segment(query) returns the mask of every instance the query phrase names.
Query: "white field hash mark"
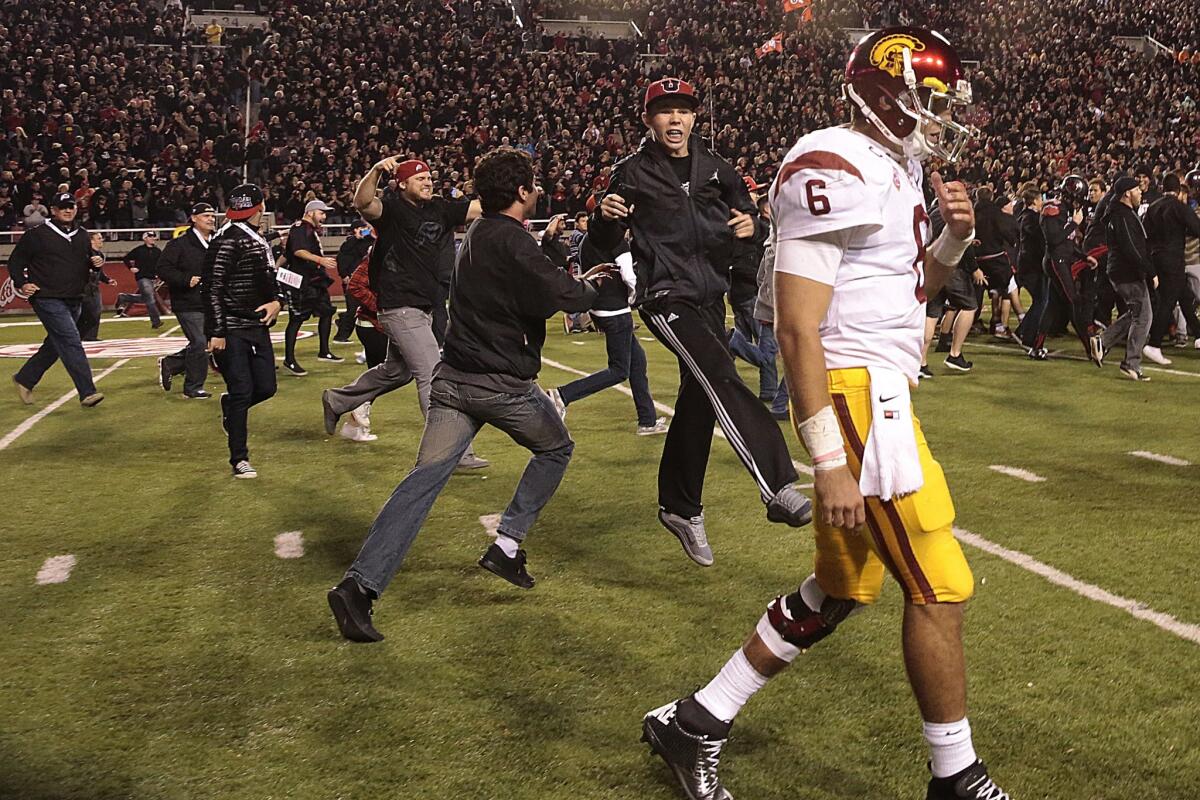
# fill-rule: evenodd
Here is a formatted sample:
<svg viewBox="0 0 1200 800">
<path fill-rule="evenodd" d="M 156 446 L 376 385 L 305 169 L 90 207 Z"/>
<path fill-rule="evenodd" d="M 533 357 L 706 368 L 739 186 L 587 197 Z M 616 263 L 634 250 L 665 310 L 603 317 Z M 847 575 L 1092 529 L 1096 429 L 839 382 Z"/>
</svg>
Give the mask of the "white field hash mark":
<svg viewBox="0 0 1200 800">
<path fill-rule="evenodd" d="M 1006 548 L 979 535 L 959 528 L 954 528 L 954 534 L 959 540 L 1007 561 L 1088 599 L 1126 611 L 1134 617 L 1150 622 L 1163 630 L 1200 645 L 1200 626 L 1179 621 L 1167 614 L 1155 611 L 1142 603 L 1113 594 L 1097 586 L 1081 581 L 1022 552 Z M 582 371 L 543 357 L 543 363 L 550 367 L 581 376 L 588 374 Z M 663 413 L 673 417 L 675 409 L 656 401 L 655 406 Z M 631 390 L 619 384 L 610 388 L 631 396 Z M 800 470 L 801 464 L 793 462 Z"/>
<path fill-rule="evenodd" d="M 279 534 L 274 539 L 274 551 L 276 556 L 282 559 L 295 559 L 303 557 L 304 553 L 303 536 L 301 531 L 292 531 Z"/>
<path fill-rule="evenodd" d="M 1006 548 L 976 534 L 956 527 L 953 532 L 959 540 L 1040 576 L 1052 583 L 1070 590 L 1083 597 L 1127 612 L 1136 618 L 1150 622 L 1163 630 L 1200 645 L 1200 626 L 1180 621 L 1168 614 L 1156 611 L 1143 603 L 1114 594 L 1093 584 L 1087 583 L 1042 562 L 1024 553 Z"/>
<path fill-rule="evenodd" d="M 1130 451 L 1128 455 L 1154 461 L 1168 465 L 1182 467 L 1191 466 L 1191 462 L 1186 460 L 1167 455 L 1157 454 L 1152 452 L 1137 450 L 1139 451 Z"/>
<path fill-rule="evenodd" d="M 1035 483 L 1045 482 L 1046 478 L 1029 471 L 1019 468 L 1002 465 L 990 465 L 989 469 L 1001 474 L 1028 482 Z"/>
<path fill-rule="evenodd" d="M 38 572 L 35 579 L 37 585 L 64 584 L 69 578 L 72 571 L 77 562 L 74 554 L 68 554 L 47 558 Z"/>
</svg>

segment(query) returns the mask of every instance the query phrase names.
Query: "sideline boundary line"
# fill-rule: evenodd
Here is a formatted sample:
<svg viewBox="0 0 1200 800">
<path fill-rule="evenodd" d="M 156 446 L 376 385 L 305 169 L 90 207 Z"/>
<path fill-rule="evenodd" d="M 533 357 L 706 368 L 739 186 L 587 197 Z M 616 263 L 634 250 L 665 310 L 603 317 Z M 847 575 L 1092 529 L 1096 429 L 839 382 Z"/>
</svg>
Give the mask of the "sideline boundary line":
<svg viewBox="0 0 1200 800">
<path fill-rule="evenodd" d="M 1200 625 L 1183 622 L 1168 614 L 1155 610 L 1144 603 L 1115 594 L 1093 584 L 1080 580 L 1025 553 L 1007 548 L 973 532 L 956 527 L 952 530 L 958 540 L 1041 577 L 1086 599 L 1124 611 L 1136 618 L 1148 622 L 1173 635 L 1200 645 Z M 580 376 L 591 374 L 544 357 L 541 362 L 546 366 Z M 655 406 L 664 413 L 674 416 L 674 409 L 656 400 Z M 622 383 L 611 387 L 631 397 L 633 392 Z"/>
<path fill-rule="evenodd" d="M 0 451 L 7 449 L 10 445 L 27 432 L 36 424 L 77 395 L 77 391 L 72 389 L 22 422 L 0 440 Z M 94 376 L 93 381 L 96 383 L 133 359 L 133 357 L 121 359 Z M 163 338 L 180 329 L 180 325 L 174 327 L 159 335 L 155 338 Z"/>
<path fill-rule="evenodd" d="M 1158 366 L 1150 366 L 1143 363 L 1143 370 L 1200 379 L 1200 373 L 1189 371 Z M 1015 345 L 1003 345 L 984 342 L 972 342 L 969 346 L 1010 353 L 1016 355 L 1023 351 Z M 1057 350 L 1051 352 L 1049 360 L 1069 360 L 1090 363 L 1088 358 Z"/>
</svg>

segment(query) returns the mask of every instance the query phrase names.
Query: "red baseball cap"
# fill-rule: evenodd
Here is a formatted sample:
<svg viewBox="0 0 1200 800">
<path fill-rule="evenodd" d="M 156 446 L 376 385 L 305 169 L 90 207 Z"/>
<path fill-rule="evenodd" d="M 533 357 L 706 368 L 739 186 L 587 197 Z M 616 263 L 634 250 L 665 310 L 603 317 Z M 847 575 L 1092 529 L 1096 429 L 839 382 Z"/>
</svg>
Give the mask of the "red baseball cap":
<svg viewBox="0 0 1200 800">
<path fill-rule="evenodd" d="M 664 78 L 650 84 L 645 92 L 644 109 L 648 111 L 652 103 L 667 98 L 677 98 L 684 99 L 690 105 L 693 110 L 699 107 L 700 101 L 693 86 L 689 83 L 677 78 Z"/>
<path fill-rule="evenodd" d="M 398 163 L 393 176 L 398 183 L 402 183 L 415 175 L 422 173 L 428 173 L 430 170 L 429 166 L 423 161 L 416 159 L 411 159 Z"/>
</svg>

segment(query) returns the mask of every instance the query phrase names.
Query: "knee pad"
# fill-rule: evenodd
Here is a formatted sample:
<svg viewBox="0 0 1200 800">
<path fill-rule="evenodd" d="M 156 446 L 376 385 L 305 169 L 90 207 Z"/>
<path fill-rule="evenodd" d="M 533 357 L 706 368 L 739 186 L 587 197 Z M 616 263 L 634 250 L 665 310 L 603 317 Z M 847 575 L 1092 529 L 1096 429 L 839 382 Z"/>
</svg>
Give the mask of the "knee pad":
<svg viewBox="0 0 1200 800">
<path fill-rule="evenodd" d="M 811 575 L 798 590 L 790 595 L 777 597 L 769 604 L 763 620 L 777 638 L 776 645 L 785 644 L 784 652 L 793 656 L 808 649 L 832 633 L 836 628 L 858 605 L 856 601 L 825 596 Z M 775 649 L 764 637 L 764 641 L 774 653 Z M 777 652 L 777 656 L 785 660 L 792 660 Z M 763 632 L 760 622 L 760 639 Z"/>
</svg>

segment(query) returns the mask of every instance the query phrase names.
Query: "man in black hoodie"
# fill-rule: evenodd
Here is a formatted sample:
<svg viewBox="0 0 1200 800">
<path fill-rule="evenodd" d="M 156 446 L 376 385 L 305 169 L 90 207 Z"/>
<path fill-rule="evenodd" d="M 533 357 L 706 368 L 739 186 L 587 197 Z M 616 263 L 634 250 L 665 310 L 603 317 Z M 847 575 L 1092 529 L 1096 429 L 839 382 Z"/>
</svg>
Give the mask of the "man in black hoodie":
<svg viewBox="0 0 1200 800">
<path fill-rule="evenodd" d="M 1187 193 L 1176 174 L 1167 174 L 1162 181 L 1163 195 L 1151 203 L 1145 215 L 1144 223 L 1151 255 L 1160 282 L 1157 294 L 1157 300 L 1145 355 L 1151 360 L 1161 364 L 1172 363 L 1161 354 L 1162 342 L 1174 317 L 1175 306 L 1179 304 L 1187 288 L 1185 265 L 1185 240 L 1189 237 L 1200 237 L 1200 218 L 1187 203 Z M 1190 317 L 1189 324 L 1195 325 L 1195 312 L 1184 303 L 1185 315 Z"/>
<path fill-rule="evenodd" d="M 699 101 L 691 84 L 673 77 L 651 83 L 646 92 L 642 120 L 650 132 L 638 151 L 616 164 L 608 191 L 590 222 L 589 233 L 601 249 L 616 249 L 627 226 L 632 233 L 632 250 L 638 270 L 638 303 L 641 316 L 653 334 L 680 360 L 681 385 L 659 468 L 659 521 L 678 538 L 688 556 L 703 567 L 714 563 L 704 525 L 702 493 L 714 426 L 718 422 L 745 467 L 754 478 L 769 519 L 798 527 L 811 521 L 811 501 L 790 484 L 797 479 L 782 433 L 769 411 L 740 378 L 728 346 L 723 298 L 728 288 L 735 239 L 753 239 L 760 223 L 744 182 L 731 165 L 708 150 L 699 137 L 691 136 Z"/>
<path fill-rule="evenodd" d="M 77 209 L 75 198 L 69 193 L 61 193 L 51 201 L 50 218 L 21 237 L 13 251 L 8 264 L 9 274 L 20 295 L 27 298 L 48 334 L 39 349 L 12 378 L 20 399 L 26 405 L 33 403 L 32 392 L 46 371 L 60 358 L 73 381 L 83 407 L 93 407 L 104 399 L 96 389 L 77 325 L 83 296 L 91 269 L 102 266 L 102 257 L 91 253 L 88 232 L 75 224 Z"/>
<path fill-rule="evenodd" d="M 371 623 L 371 604 L 389 585 L 439 494 L 477 433 L 486 424 L 494 425 L 533 453 L 510 503 L 500 519 L 497 538 L 479 560 L 479 565 L 523 589 L 533 588 L 534 580 L 525 569 L 526 555 L 520 546 L 541 510 L 557 490 L 575 445 L 548 395 L 536 385 L 548 318 L 559 311 L 582 312 L 593 307 L 601 280 L 612 280 L 607 275 L 581 281 L 553 265 L 521 224 L 534 213 L 539 195 L 529 155 L 505 146 L 483 156 L 476 166 L 475 183 L 484 214 L 470 226 L 459 250 L 450 291 L 450 318 L 443 355 L 430 388 L 430 405 L 416 463 L 380 511 L 359 554 L 341 582 L 328 592 L 328 601 L 342 635 L 352 641 L 380 641 L 383 637 Z"/>
<path fill-rule="evenodd" d="M 1124 175 L 1116 181 L 1112 191 L 1113 199 L 1107 212 L 1108 276 L 1127 311 L 1102 333 L 1089 337 L 1089 349 L 1092 361 L 1101 367 L 1105 354 L 1115 346 L 1125 343 L 1125 356 L 1120 365 L 1122 374 L 1136 381 L 1150 381 L 1141 371 L 1142 349 L 1145 345 L 1152 318 L 1151 296 L 1147 284 L 1158 285 L 1144 230 L 1135 210 L 1141 203 L 1142 195 L 1138 180 Z"/>
</svg>

